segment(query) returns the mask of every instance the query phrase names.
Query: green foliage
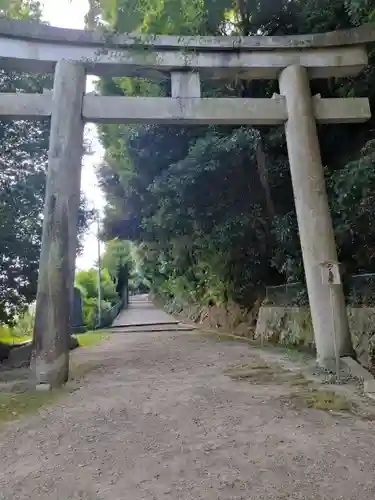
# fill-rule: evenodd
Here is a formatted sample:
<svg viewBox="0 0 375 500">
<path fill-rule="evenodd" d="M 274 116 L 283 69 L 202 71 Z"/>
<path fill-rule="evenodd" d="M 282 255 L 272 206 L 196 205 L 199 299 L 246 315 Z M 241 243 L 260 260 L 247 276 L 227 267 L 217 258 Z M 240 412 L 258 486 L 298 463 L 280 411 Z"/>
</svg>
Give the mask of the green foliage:
<svg viewBox="0 0 375 500">
<path fill-rule="evenodd" d="M 61 390 L 56 390 L 52 391 L 40 391 L 0 392 L 0 423 L 4 423 L 19 419 L 25 416 L 35 414 L 43 407 L 57 400 L 57 398 L 65 393 Z"/>
<path fill-rule="evenodd" d="M 108 332 L 97 330 L 93 331 L 87 332 L 83 334 L 76 335 L 80 347 L 90 347 L 98 344 L 104 340 L 107 340 L 109 337 Z"/>
<path fill-rule="evenodd" d="M 262 292 L 263 286 L 303 279 L 301 253 L 284 135 L 281 128 L 149 126 L 106 125 L 100 128 L 101 141 L 106 151 L 99 175 L 107 200 L 104 229 L 105 239 L 131 239 L 139 242 L 137 272 L 152 288 L 171 300 L 182 302 L 197 301 L 208 304 L 224 303 L 231 299 L 249 307 Z M 117 2 L 101 0 L 102 18 L 116 31 L 155 33 L 208 35 L 223 34 L 299 34 L 349 28 L 371 20 L 375 7 L 373 0 L 262 0 L 198 0 L 190 3 L 177 0 L 121 0 Z M 332 125 L 319 128 L 322 153 L 340 256 L 347 272 L 372 271 L 375 235 L 374 199 L 375 191 L 373 161 L 372 122 L 362 125 Z M 373 55 L 370 51 L 370 67 L 357 78 L 312 82 L 312 91 L 325 97 L 366 96 L 375 104 L 375 79 Z M 277 88 L 274 82 L 224 81 L 202 81 L 203 95 L 227 97 L 270 97 Z M 104 79 L 98 89 L 105 95 L 167 95 L 169 83 L 126 78 Z"/>
<path fill-rule="evenodd" d="M 105 251 L 101 259 L 102 267 L 106 269 L 109 273 L 112 279 L 116 280 L 118 276 L 119 271 L 122 266 L 128 266 L 130 273 L 133 267 L 132 244 L 130 241 L 126 241 L 115 239 L 106 243 Z"/>
<path fill-rule="evenodd" d="M 98 309 L 98 275 L 97 270 L 93 269 L 89 269 L 76 272 L 75 285 L 80 291 L 82 295 L 83 307 L 83 312 L 84 322 L 87 327 L 92 328 L 96 327 L 96 321 Z M 115 285 L 107 269 L 102 269 L 101 274 L 101 308 L 104 313 L 109 310 L 119 301 L 119 297 L 116 291 Z"/>
<path fill-rule="evenodd" d="M 12 332 L 15 337 L 23 338 L 32 337 L 35 319 L 35 307 L 29 307 L 28 310 L 19 317 L 15 325 L 12 329 Z"/>
<path fill-rule="evenodd" d="M 374 216 L 375 198 L 375 140 L 369 140 L 360 152 L 359 159 L 351 161 L 342 168 L 332 173 L 329 180 L 329 187 L 331 191 L 332 211 L 335 223 L 336 236 L 341 252 L 341 257 L 344 262 L 348 273 L 368 272 L 375 253 L 375 220 Z"/>
<path fill-rule="evenodd" d="M 0 122 L 0 294 L 0 321 L 10 323 L 35 299 L 42 227 L 42 220 L 47 163 L 49 128 L 49 120 L 41 122 L 16 121 Z M 51 75 L 31 75 L 0 71 L 0 92 L 42 92 L 44 88 L 51 89 L 53 84 Z M 0 5 L 0 9 L 8 8 L 4 11 L 8 16 L 21 18 L 30 17 L 37 20 L 40 15 L 40 3 L 31 1 L 10 0 Z M 79 234 L 82 235 L 88 225 L 91 214 L 82 198 L 79 220 Z"/>
<path fill-rule="evenodd" d="M 0 0 L 0 15 L 4 15 L 10 18 L 25 19 L 29 18 L 34 19 L 41 19 L 41 5 L 39 1 L 31 0 Z"/>
<path fill-rule="evenodd" d="M 375 2 L 372 0 L 345 0 L 345 6 L 350 17 L 354 24 L 360 24 L 364 22 L 364 21 L 368 21 L 373 22 L 375 19 Z"/>
<path fill-rule="evenodd" d="M 17 122 L 0 122 L 0 129 L 0 239 L 0 321 L 11 322 L 15 315 L 23 310 L 26 305 L 35 299 L 42 227 L 42 219 L 47 161 L 49 125 L 47 121 L 41 123 L 22 121 Z M 47 77 L 31 76 L 0 72 L 0 91 L 5 92 L 24 91 L 35 92 L 43 88 L 52 86 L 52 81 Z M 88 226 L 90 215 L 82 198 L 79 220 L 79 234 L 82 235 Z"/>
<path fill-rule="evenodd" d="M 14 325 L 10 326 L 5 324 L 0 324 L 0 342 L 8 344 L 12 344 L 30 340 L 32 340 L 35 317 L 35 308 L 32 304 L 21 316 L 15 318 Z"/>
</svg>

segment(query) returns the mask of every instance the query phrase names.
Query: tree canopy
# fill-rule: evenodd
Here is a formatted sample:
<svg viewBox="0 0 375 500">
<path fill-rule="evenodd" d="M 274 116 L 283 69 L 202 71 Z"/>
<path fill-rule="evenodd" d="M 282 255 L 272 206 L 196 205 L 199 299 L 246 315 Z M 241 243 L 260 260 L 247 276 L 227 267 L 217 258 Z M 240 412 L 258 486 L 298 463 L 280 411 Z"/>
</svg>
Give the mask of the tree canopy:
<svg viewBox="0 0 375 500">
<path fill-rule="evenodd" d="M 113 280 L 117 280 L 119 271 L 124 266 L 128 267 L 130 273 L 133 267 L 132 246 L 129 241 L 123 241 L 118 239 L 114 239 L 106 243 L 105 250 L 101 258 L 101 263 L 103 268 L 107 269 L 109 273 Z"/>
<path fill-rule="evenodd" d="M 107 199 L 104 228 L 105 238 L 133 239 L 139 243 L 145 277 L 161 292 L 180 301 L 224 302 L 231 299 L 250 307 L 264 286 L 303 279 L 302 261 L 284 133 L 282 127 L 194 127 L 149 125 L 145 126 L 105 125 L 99 129 L 106 156 L 98 174 Z M 272 35 L 314 33 L 353 27 L 374 20 L 375 0 L 195 0 L 189 3 L 178 0 L 93 0 L 90 18 L 91 25 L 105 21 L 116 31 L 176 34 L 217 35 L 240 34 Z M 374 270 L 375 237 L 374 216 L 374 145 L 371 121 L 361 125 L 328 125 L 319 127 L 322 155 L 339 253 L 346 274 Z M 312 82 L 312 91 L 325 97 L 368 96 L 372 107 L 375 103 L 374 51 L 370 46 L 370 66 L 357 77 Z M 202 81 L 203 96 L 270 97 L 277 89 L 277 82 L 236 80 L 232 81 Z M 170 84 L 168 80 L 158 83 L 136 78 L 102 78 L 98 89 L 105 95 L 166 95 Z"/>
</svg>

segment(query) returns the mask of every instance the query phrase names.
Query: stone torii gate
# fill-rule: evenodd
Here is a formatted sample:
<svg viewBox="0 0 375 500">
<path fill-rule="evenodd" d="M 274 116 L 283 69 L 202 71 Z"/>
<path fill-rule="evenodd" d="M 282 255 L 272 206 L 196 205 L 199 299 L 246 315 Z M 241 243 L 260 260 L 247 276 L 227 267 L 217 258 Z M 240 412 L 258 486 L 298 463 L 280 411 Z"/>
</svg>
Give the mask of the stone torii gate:
<svg viewBox="0 0 375 500">
<path fill-rule="evenodd" d="M 214 124 L 271 125 L 284 124 L 312 319 L 319 362 L 324 364 L 335 358 L 329 290 L 322 282 L 319 265 L 326 261 L 338 261 L 324 178 L 316 127 L 316 123 L 339 123 L 362 122 L 371 117 L 368 98 L 325 99 L 310 93 L 310 79 L 357 75 L 367 64 L 366 43 L 375 39 L 370 26 L 346 31 L 304 36 L 202 37 L 149 36 L 115 35 L 111 39 L 100 33 L 60 29 L 27 22 L 2 19 L 0 23 L 0 64 L 3 69 L 39 73 L 54 72 L 54 90 L 48 94 L 0 94 L 0 119 L 51 119 L 50 143 L 42 244 L 37 297 L 33 365 L 38 382 L 59 385 L 67 381 L 69 364 L 68 332 L 70 327 L 71 305 L 74 277 L 81 170 L 83 127 L 86 122 L 103 123 Z M 85 94 L 86 74 L 156 78 L 170 74 L 172 86 L 171 97 L 105 97 Z M 271 99 L 228 98 L 201 98 L 200 76 L 208 78 L 274 79 L 279 81 L 280 93 Z M 342 286 L 336 286 L 332 292 L 340 355 L 349 354 L 350 339 Z"/>
</svg>

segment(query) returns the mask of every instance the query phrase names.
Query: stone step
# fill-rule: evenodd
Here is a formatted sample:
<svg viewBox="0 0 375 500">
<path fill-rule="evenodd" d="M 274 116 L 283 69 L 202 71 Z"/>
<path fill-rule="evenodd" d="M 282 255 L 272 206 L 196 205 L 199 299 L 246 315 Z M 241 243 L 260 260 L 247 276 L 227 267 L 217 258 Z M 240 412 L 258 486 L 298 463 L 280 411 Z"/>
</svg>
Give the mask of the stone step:
<svg viewBox="0 0 375 500">
<path fill-rule="evenodd" d="M 160 324 L 138 325 L 121 325 L 114 327 L 113 326 L 107 330 L 111 333 L 115 334 L 128 333 L 147 332 L 180 331 L 193 331 L 194 329 L 193 327 L 176 323 L 168 323 L 164 324 Z"/>
</svg>

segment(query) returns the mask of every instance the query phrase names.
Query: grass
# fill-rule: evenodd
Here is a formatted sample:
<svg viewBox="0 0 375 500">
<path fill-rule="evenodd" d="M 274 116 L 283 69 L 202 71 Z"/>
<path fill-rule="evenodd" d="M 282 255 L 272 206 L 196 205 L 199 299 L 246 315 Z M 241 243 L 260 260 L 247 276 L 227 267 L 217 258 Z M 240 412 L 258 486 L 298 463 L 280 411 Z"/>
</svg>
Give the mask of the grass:
<svg viewBox="0 0 375 500">
<path fill-rule="evenodd" d="M 69 380 L 66 386 L 47 391 L 39 391 L 22 388 L 14 389 L 14 392 L 5 392 L 0 391 L 0 423 L 4 423 L 19 419 L 23 417 L 37 413 L 43 407 L 50 405 L 63 396 L 73 392 L 77 387 L 77 382 L 93 371 L 101 366 L 100 361 L 88 361 L 84 362 L 71 360 L 70 369 Z"/>
<path fill-rule="evenodd" d="M 353 412 L 354 406 L 350 401 L 343 396 L 328 390 L 306 389 L 292 395 L 292 400 L 293 402 L 310 408 L 333 412 Z"/>
<path fill-rule="evenodd" d="M 262 385 L 275 384 L 279 385 L 287 383 L 294 387 L 301 387 L 309 385 L 310 381 L 307 380 L 302 373 L 296 373 L 286 370 L 285 370 L 276 364 L 269 365 L 261 360 L 254 360 L 247 363 L 233 366 L 228 368 L 224 373 L 234 380 L 245 380 L 255 384 Z"/>
<path fill-rule="evenodd" d="M 0 392 L 0 422 L 8 422 L 19 418 L 26 415 L 36 413 L 39 409 L 55 400 L 60 396 L 67 392 L 63 389 L 59 389 L 57 390 L 41 392 L 37 391 L 15 392 L 10 393 L 6 392 Z"/>
<path fill-rule="evenodd" d="M 196 334 L 203 338 L 214 339 L 218 341 L 234 341 L 243 342 L 249 344 L 256 347 L 258 345 L 251 339 L 246 337 L 224 332 L 219 332 L 213 329 L 205 329 L 197 326 L 197 328 L 195 331 Z"/>
<path fill-rule="evenodd" d="M 107 339 L 111 335 L 107 332 L 98 330 L 99 331 L 91 331 L 81 334 L 79 334 L 75 335 L 81 347 L 86 347 L 96 345 L 102 341 Z"/>
<path fill-rule="evenodd" d="M 266 351 L 270 351 L 278 354 L 282 354 L 284 358 L 291 361 L 306 362 L 313 360 L 315 358 L 314 354 L 307 349 L 296 346 L 291 346 L 280 344 L 276 344 L 268 342 L 261 343 L 259 339 L 255 340 L 247 337 L 226 332 L 219 332 L 213 329 L 206 329 L 198 328 L 197 333 L 202 337 L 213 338 L 219 341 L 235 341 L 247 343 L 251 349 L 258 349 Z"/>
<path fill-rule="evenodd" d="M 47 391 L 23 390 L 17 389 L 13 392 L 0 392 L 0 423 L 6 423 L 28 415 L 34 414 L 41 408 L 54 402 L 60 397 L 70 392 L 75 388 L 68 383 L 64 388 Z M 82 362 L 73 358 L 70 369 L 70 382 L 75 382 L 97 368 L 101 363 L 97 361 L 90 361 Z M 97 344 L 109 337 L 108 333 L 104 331 L 90 331 L 86 333 L 75 335 L 81 347 L 89 347 Z M 19 337 L 5 336 L 1 336 L 0 341 L 10 344 L 22 341 Z M 24 340 L 30 340 L 30 337 L 25 337 Z"/>
<path fill-rule="evenodd" d="M 265 368 L 263 369 L 261 368 L 256 370 L 252 369 L 246 370 L 246 369 L 231 371 L 233 372 L 228 371 L 226 374 L 231 378 L 235 380 L 246 380 L 254 384 L 266 385 L 271 384 L 276 384 L 281 382 L 277 374 L 271 369 Z"/>
<path fill-rule="evenodd" d="M 269 365 L 265 363 L 260 360 L 255 360 L 248 363 L 240 364 L 229 367 L 224 373 L 233 379 L 238 380 L 252 378 L 252 376 L 260 372 L 269 372 L 271 369 Z"/>
<path fill-rule="evenodd" d="M 280 366 L 267 364 L 262 362 L 249 362 L 251 363 L 229 367 L 224 373 L 235 381 L 247 381 L 256 385 L 280 385 L 287 384 L 296 390 L 287 399 L 297 407 L 305 407 L 335 413 L 349 412 L 355 414 L 356 410 L 355 405 L 344 396 L 335 392 L 330 390 L 318 389 L 311 387 L 312 382 L 305 378 L 302 373 L 283 370 Z"/>
<path fill-rule="evenodd" d="M 95 345 L 109 337 L 109 334 L 104 331 L 97 330 L 99 331 L 89 331 L 85 333 L 74 335 L 77 339 L 81 347 L 85 347 Z M 32 336 L 16 336 L 9 334 L 5 335 L 0 335 L 0 342 L 10 345 L 32 340 Z"/>
<path fill-rule="evenodd" d="M 307 378 L 300 372 L 289 371 L 284 369 L 276 363 L 268 364 L 260 360 L 251 360 L 246 364 L 234 365 L 223 372 L 233 380 L 242 381 L 247 381 L 256 385 L 277 385 L 288 384 L 294 392 L 285 398 L 297 407 L 305 407 L 319 410 L 335 414 L 350 413 L 354 415 L 360 415 L 358 404 L 353 402 L 343 395 L 333 391 L 322 388 L 316 388 L 315 383 Z M 313 353 L 307 350 L 303 350 L 296 347 L 277 345 L 266 343 L 262 345 L 247 338 L 225 333 L 220 333 L 213 331 L 200 331 L 202 336 L 210 336 L 222 341 L 231 341 L 235 340 L 247 342 L 251 348 L 259 348 L 263 350 L 269 350 L 279 354 L 285 359 L 292 362 L 307 363 L 314 359 Z M 366 414 L 366 419 L 370 419 L 369 415 Z M 375 419 L 371 415 L 371 420 Z"/>
<path fill-rule="evenodd" d="M 15 336 L 10 334 L 0 335 L 0 341 L 1 343 L 11 345 L 21 343 L 23 342 L 32 340 L 32 337 L 27 335 L 23 336 Z"/>
<path fill-rule="evenodd" d="M 74 358 L 70 364 L 70 368 L 69 381 L 74 381 L 75 382 L 79 381 L 84 378 L 90 373 L 100 368 L 103 366 L 100 360 L 90 360 L 83 362 L 81 361 L 75 362 Z"/>
<path fill-rule="evenodd" d="M 307 379 L 306 378 L 302 373 L 293 373 L 289 378 L 288 382 L 289 382 L 291 386 L 297 386 L 301 387 L 303 386 L 307 386 L 311 384 L 311 381 Z"/>
</svg>

